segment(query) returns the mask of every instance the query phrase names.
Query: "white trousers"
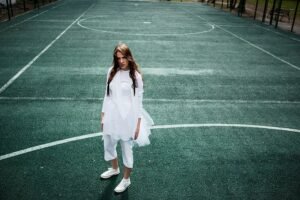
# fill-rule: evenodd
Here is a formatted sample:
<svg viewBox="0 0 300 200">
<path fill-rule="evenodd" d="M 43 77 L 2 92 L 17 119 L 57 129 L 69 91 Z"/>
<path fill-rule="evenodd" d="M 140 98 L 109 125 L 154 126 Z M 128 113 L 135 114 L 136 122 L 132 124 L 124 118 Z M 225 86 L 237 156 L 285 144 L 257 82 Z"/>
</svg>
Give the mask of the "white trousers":
<svg viewBox="0 0 300 200">
<path fill-rule="evenodd" d="M 118 140 L 112 139 L 111 136 L 107 135 L 103 135 L 104 147 L 104 158 L 106 161 L 110 161 L 117 158 L 117 151 L 116 151 Z M 122 151 L 122 158 L 124 166 L 125 166 L 128 168 L 133 168 L 133 153 L 132 149 L 133 145 L 133 141 L 125 141 L 119 140 L 120 142 L 121 147 Z"/>
</svg>

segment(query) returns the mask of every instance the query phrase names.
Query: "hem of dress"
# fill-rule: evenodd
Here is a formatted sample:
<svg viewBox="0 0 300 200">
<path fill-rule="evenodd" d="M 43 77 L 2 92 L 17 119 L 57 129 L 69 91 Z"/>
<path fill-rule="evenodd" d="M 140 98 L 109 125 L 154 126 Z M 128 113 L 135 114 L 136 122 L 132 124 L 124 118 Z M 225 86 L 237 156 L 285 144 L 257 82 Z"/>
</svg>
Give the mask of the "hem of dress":
<svg viewBox="0 0 300 200">
<path fill-rule="evenodd" d="M 117 141 L 121 140 L 124 141 L 130 141 L 134 139 L 132 138 L 126 138 L 128 139 L 119 137 L 114 137 L 113 134 L 105 133 L 103 133 L 103 135 L 104 137 L 104 135 L 109 136 L 113 139 Z M 102 138 L 103 141 L 103 137 Z"/>
</svg>

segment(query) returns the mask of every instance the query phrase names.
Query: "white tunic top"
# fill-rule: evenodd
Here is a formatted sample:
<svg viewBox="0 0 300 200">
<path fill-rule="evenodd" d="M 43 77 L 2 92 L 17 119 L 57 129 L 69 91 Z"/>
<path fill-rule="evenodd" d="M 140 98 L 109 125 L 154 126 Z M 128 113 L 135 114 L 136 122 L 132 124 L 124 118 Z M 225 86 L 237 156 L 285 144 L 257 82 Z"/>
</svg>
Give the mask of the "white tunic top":
<svg viewBox="0 0 300 200">
<path fill-rule="evenodd" d="M 137 85 L 137 87 L 135 90 L 135 95 L 132 87 L 133 83 L 129 75 L 129 70 L 119 70 L 115 75 L 113 79 L 110 84 L 109 96 L 107 96 L 107 92 L 106 90 L 103 102 L 102 111 L 104 113 L 104 117 L 102 121 L 103 125 L 103 134 L 108 135 L 117 140 L 121 139 L 125 141 L 132 140 L 134 137 L 138 121 L 138 118 L 141 118 L 141 123 L 139 136 L 136 142 L 137 142 L 139 146 L 142 146 L 150 143 L 148 137 L 150 133 L 150 125 L 153 125 L 153 121 L 143 108 L 142 102 L 143 96 L 143 83 L 141 75 L 137 72 L 135 73 Z M 112 68 L 108 69 L 107 79 L 108 79 L 110 72 Z"/>
</svg>

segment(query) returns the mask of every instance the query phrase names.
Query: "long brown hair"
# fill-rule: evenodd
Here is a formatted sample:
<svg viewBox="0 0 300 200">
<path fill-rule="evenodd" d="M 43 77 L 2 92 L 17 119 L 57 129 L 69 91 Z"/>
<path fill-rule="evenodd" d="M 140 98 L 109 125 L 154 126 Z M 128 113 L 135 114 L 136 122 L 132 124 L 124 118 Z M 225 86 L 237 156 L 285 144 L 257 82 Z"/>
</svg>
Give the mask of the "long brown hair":
<svg viewBox="0 0 300 200">
<path fill-rule="evenodd" d="M 109 97 L 109 86 L 114 77 L 120 68 L 119 64 L 118 63 L 117 52 L 119 52 L 128 60 L 129 74 L 130 78 L 131 78 L 133 83 L 132 88 L 133 86 L 134 96 L 135 94 L 135 90 L 137 87 L 136 75 L 135 74 L 136 71 L 140 73 L 138 65 L 134 59 L 131 52 L 129 48 L 126 44 L 122 43 L 119 43 L 115 48 L 113 54 L 113 61 L 112 66 L 113 64 L 107 83 L 107 94 Z"/>
</svg>

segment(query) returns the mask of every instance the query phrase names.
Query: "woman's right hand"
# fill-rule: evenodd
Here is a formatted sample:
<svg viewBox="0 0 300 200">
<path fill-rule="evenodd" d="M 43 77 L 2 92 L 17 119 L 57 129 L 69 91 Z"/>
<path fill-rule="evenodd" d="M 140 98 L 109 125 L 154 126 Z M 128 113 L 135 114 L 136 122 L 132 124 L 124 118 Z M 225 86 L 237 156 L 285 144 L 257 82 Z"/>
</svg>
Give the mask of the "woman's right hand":
<svg viewBox="0 0 300 200">
<path fill-rule="evenodd" d="M 101 125 L 101 129 L 103 132 L 103 123 L 104 113 L 102 111 L 101 116 L 101 123 L 100 121 Z"/>
</svg>

